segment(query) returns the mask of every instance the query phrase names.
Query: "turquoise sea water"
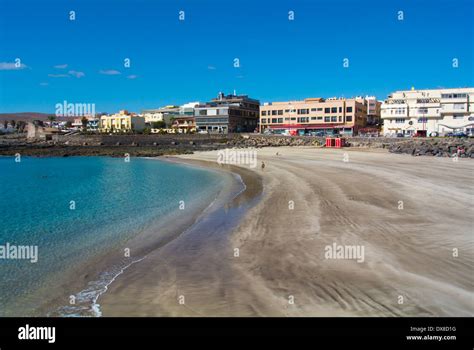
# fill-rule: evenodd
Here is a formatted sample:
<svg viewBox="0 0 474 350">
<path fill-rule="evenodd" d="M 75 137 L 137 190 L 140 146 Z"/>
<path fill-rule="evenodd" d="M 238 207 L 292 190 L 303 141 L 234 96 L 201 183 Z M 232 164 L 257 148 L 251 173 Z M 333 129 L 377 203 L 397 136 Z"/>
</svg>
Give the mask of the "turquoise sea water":
<svg viewBox="0 0 474 350">
<path fill-rule="evenodd" d="M 0 203 L 0 245 L 38 245 L 38 262 L 32 263 L 28 260 L 0 259 L 0 316 L 15 315 L 15 301 L 19 299 L 28 300 L 28 294 L 48 283 L 47 287 L 52 288 L 50 276 L 60 275 L 63 270 L 76 266 L 121 244 L 134 237 L 152 222 L 179 209 L 180 200 L 186 203 L 194 201 L 210 202 L 222 186 L 222 176 L 213 171 L 149 159 L 132 159 L 128 164 L 124 159 L 99 157 L 51 158 L 35 158 L 23 157 L 18 164 L 12 157 L 0 157 L 0 184 L 1 188 Z M 21 315 L 29 311 L 22 310 Z"/>
</svg>

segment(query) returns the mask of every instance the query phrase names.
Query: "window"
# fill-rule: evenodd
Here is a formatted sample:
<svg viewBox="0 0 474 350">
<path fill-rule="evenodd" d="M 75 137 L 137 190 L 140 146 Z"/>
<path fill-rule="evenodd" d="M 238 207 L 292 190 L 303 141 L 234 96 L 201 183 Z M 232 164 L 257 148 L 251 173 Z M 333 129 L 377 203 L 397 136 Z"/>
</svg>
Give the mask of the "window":
<svg viewBox="0 0 474 350">
<path fill-rule="evenodd" d="M 462 103 L 456 103 L 453 105 L 453 109 L 458 110 L 463 110 L 464 108 L 464 104 Z"/>
<path fill-rule="evenodd" d="M 325 108 L 324 111 L 326 113 L 330 113 L 330 108 Z"/>
<path fill-rule="evenodd" d="M 260 120 L 262 120 L 262 123 L 266 123 L 266 119 L 264 118 Z"/>
<path fill-rule="evenodd" d="M 309 117 L 300 117 L 296 120 L 299 122 L 304 123 L 309 121 Z"/>
<path fill-rule="evenodd" d="M 317 111 L 322 111 L 324 109 L 322 108 L 317 108 Z"/>
<path fill-rule="evenodd" d="M 330 117 L 324 117 L 324 122 L 330 122 Z"/>
<path fill-rule="evenodd" d="M 332 107 L 331 109 L 331 113 L 337 113 L 337 107 Z"/>
<path fill-rule="evenodd" d="M 453 115 L 453 119 L 462 119 L 465 117 L 462 115 Z"/>
<path fill-rule="evenodd" d="M 275 115 L 277 115 L 277 110 L 272 110 L 271 113 L 272 111 L 272 116 Z"/>
<path fill-rule="evenodd" d="M 291 121 L 295 121 L 296 119 L 296 117 L 293 117 L 292 116 Z"/>
<path fill-rule="evenodd" d="M 278 110 L 278 115 L 283 115 L 283 110 Z"/>
<path fill-rule="evenodd" d="M 262 111 L 262 116 L 266 116 L 266 111 Z"/>
<path fill-rule="evenodd" d="M 277 118 L 272 118 L 271 121 L 273 123 L 277 123 Z"/>
<path fill-rule="evenodd" d="M 299 114 L 304 114 L 302 115 L 306 114 L 309 114 L 309 109 L 298 109 L 297 112 Z"/>
<path fill-rule="evenodd" d="M 395 110 L 395 114 L 404 114 L 406 113 L 406 109 L 404 108 L 396 108 Z"/>
<path fill-rule="evenodd" d="M 403 118 L 396 118 L 395 121 L 395 123 L 404 123 L 405 121 L 405 119 Z"/>
<path fill-rule="evenodd" d="M 339 116 L 338 119 L 339 122 L 342 122 L 342 116 Z"/>
<path fill-rule="evenodd" d="M 428 112 L 428 108 L 419 108 L 418 111 L 419 114 L 427 114 Z"/>
<path fill-rule="evenodd" d="M 316 112 L 317 109 L 315 108 L 311 108 L 311 112 Z"/>
<path fill-rule="evenodd" d="M 278 118 L 278 123 L 281 123 L 279 124 L 283 123 L 283 118 Z"/>
<path fill-rule="evenodd" d="M 311 117 L 311 120 L 316 120 L 318 118 L 316 117 Z"/>
<path fill-rule="evenodd" d="M 443 94 L 442 93 L 441 98 L 445 99 L 460 98 L 466 98 L 467 96 L 467 94 L 463 93 L 459 94 Z"/>
<path fill-rule="evenodd" d="M 322 120 L 324 118 L 320 116 L 316 118 L 318 119 L 316 120 Z"/>
<path fill-rule="evenodd" d="M 352 122 L 352 116 L 346 116 L 346 122 Z"/>
<path fill-rule="evenodd" d="M 342 113 L 342 107 L 339 107 L 339 113 Z"/>
<path fill-rule="evenodd" d="M 337 122 L 337 116 L 331 116 L 331 122 Z"/>
<path fill-rule="evenodd" d="M 289 113 L 290 111 L 291 110 L 287 109 L 286 108 L 285 113 Z"/>
<path fill-rule="evenodd" d="M 424 117 L 422 118 L 418 118 L 418 123 L 427 123 L 428 119 L 429 118 Z"/>
</svg>

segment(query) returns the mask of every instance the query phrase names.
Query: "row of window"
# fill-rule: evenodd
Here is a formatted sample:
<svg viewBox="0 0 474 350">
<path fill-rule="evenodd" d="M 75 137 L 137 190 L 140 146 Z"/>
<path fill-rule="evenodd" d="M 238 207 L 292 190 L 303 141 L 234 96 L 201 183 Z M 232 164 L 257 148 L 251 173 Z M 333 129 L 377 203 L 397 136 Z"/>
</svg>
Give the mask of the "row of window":
<svg viewBox="0 0 474 350">
<path fill-rule="evenodd" d="M 306 108 L 308 109 L 301 109 L 293 110 L 289 109 L 281 110 L 274 110 L 268 111 L 264 110 L 261 112 L 263 117 L 264 116 L 277 115 L 282 115 L 285 113 L 294 113 L 302 115 L 309 114 L 311 113 L 309 112 L 322 112 L 323 108 L 310 108 L 312 109 Z M 342 107 L 327 107 L 323 109 L 325 114 L 332 113 L 342 113 Z M 346 112 L 348 113 L 352 113 L 353 111 L 353 107 L 346 107 Z M 361 112 L 362 112 L 362 109 L 356 109 Z"/>
<path fill-rule="evenodd" d="M 396 118 L 391 120 L 390 121 L 390 122 L 401 123 L 406 123 L 404 122 L 409 120 L 410 119 L 402 118 Z M 425 117 L 420 117 L 422 118 L 418 118 L 417 121 L 419 123 L 427 123 L 429 119 Z M 458 120 L 458 119 L 462 119 L 465 117 L 462 115 L 453 115 L 453 119 Z"/>
<path fill-rule="evenodd" d="M 442 108 L 444 110 L 452 110 L 450 109 L 459 110 L 465 110 L 465 104 L 461 103 L 456 103 L 452 105 L 443 105 Z M 403 107 L 398 107 L 400 108 L 394 108 L 390 109 L 390 114 L 401 115 L 406 114 L 407 109 Z M 429 111 L 427 107 L 417 108 L 417 113 L 422 114 L 428 114 Z M 436 109 L 434 113 L 439 114 L 439 109 L 440 108 Z M 412 107 L 410 109 L 415 109 L 418 107 Z"/>
<path fill-rule="evenodd" d="M 307 123 L 311 121 L 319 120 L 322 121 L 324 117 L 294 117 L 288 118 L 290 117 L 286 117 L 284 118 L 262 118 L 261 121 L 262 124 L 272 123 L 276 123 L 280 124 L 284 122 L 291 121 L 295 121 L 298 123 Z M 324 122 L 342 122 L 342 116 L 327 116 L 325 117 L 324 118 Z M 346 119 L 345 117 L 346 122 L 352 122 L 352 116 L 346 116 Z"/>
<path fill-rule="evenodd" d="M 465 93 L 459 93 L 457 94 L 443 94 L 442 93 L 441 98 L 445 99 L 460 98 L 467 98 L 467 94 Z"/>
</svg>

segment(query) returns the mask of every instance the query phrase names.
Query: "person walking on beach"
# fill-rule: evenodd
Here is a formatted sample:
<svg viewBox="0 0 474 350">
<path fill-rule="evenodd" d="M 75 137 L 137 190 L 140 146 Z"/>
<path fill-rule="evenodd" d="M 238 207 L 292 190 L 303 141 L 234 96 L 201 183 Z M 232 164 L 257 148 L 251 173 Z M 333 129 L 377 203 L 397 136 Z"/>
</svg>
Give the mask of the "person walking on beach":
<svg viewBox="0 0 474 350">
<path fill-rule="evenodd" d="M 265 167 L 265 163 L 262 161 L 261 167 L 262 171 L 263 171 Z"/>
</svg>

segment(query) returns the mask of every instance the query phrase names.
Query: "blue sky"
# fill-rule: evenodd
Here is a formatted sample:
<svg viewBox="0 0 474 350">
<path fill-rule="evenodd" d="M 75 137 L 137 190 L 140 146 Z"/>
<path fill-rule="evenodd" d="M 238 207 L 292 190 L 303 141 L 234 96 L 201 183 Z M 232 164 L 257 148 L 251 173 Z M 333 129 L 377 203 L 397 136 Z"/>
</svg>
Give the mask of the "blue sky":
<svg viewBox="0 0 474 350">
<path fill-rule="evenodd" d="M 350 96 L 371 94 L 383 99 L 391 92 L 400 89 L 473 86 L 474 30 L 473 0 L 400 0 L 396 1 L 338 0 L 233 1 L 197 0 L 95 0 L 0 0 L 0 112 L 21 112 L 32 111 L 54 113 L 55 103 L 95 103 L 97 111 L 110 113 L 123 108 L 133 111 L 192 101 L 207 101 L 220 91 L 244 93 L 263 102 L 313 97 Z M 11 67 L 17 57 L 24 66 L 19 69 Z M 69 11 L 76 11 L 76 21 L 69 21 Z M 131 68 L 124 68 L 124 58 L 131 58 Z M 397 11 L 404 11 L 404 21 L 397 20 Z M 453 57 L 459 59 L 459 68 L 452 68 Z M 185 11 L 185 20 L 180 22 L 178 16 L 181 10 Z M 294 21 L 288 21 L 288 11 L 294 11 Z M 343 58 L 349 58 L 349 68 L 343 68 Z M 233 67 L 235 57 L 240 60 L 240 68 Z"/>
</svg>

